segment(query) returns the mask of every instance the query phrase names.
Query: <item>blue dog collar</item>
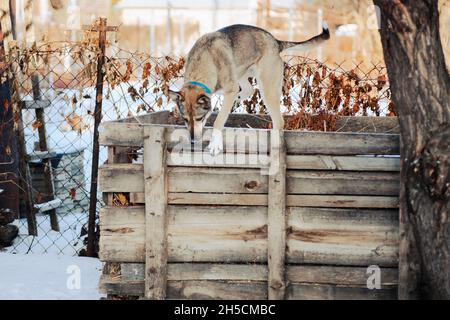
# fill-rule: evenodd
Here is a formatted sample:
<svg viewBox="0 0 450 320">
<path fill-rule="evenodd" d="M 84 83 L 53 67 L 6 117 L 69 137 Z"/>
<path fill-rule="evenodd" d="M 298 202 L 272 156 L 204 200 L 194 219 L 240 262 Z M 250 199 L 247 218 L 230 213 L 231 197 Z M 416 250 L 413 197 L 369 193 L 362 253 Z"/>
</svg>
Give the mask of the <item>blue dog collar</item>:
<svg viewBox="0 0 450 320">
<path fill-rule="evenodd" d="M 194 81 L 190 81 L 186 83 L 192 85 L 202 88 L 208 95 L 210 95 L 212 94 L 212 91 L 204 84 L 200 82 Z"/>
</svg>

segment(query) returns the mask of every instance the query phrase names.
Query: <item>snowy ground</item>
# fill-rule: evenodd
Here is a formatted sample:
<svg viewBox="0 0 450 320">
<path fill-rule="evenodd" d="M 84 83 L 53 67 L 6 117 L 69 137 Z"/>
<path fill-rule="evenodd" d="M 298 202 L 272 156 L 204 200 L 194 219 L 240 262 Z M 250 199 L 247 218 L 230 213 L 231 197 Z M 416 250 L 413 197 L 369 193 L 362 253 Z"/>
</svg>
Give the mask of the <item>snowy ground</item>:
<svg viewBox="0 0 450 320">
<path fill-rule="evenodd" d="M 50 227 L 50 215 L 40 214 L 36 216 L 38 228 L 38 237 L 28 235 L 27 219 L 17 219 L 12 223 L 19 227 L 19 235 L 14 241 L 14 245 L 4 249 L 7 252 L 17 254 L 25 254 L 29 253 L 34 254 L 44 253 L 55 254 L 60 254 L 74 256 L 78 253 L 80 249 L 84 247 L 83 238 L 86 236 L 80 237 L 82 226 L 87 223 L 87 213 L 72 213 L 64 215 L 58 215 L 59 224 L 61 232 L 52 231 Z"/>
<path fill-rule="evenodd" d="M 94 258 L 74 257 L 48 254 L 44 255 L 18 255 L 0 252 L 0 300 L 81 300 L 97 300 L 103 297 L 99 294 L 97 289 L 102 266 L 100 261 Z"/>
</svg>

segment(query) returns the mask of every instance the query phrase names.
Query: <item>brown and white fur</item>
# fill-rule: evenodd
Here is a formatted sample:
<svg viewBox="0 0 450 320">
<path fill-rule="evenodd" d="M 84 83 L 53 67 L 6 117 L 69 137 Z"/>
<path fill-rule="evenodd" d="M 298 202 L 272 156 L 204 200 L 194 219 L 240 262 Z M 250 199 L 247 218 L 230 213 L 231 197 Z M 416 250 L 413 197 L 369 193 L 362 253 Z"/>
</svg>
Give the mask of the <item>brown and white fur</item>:
<svg viewBox="0 0 450 320">
<path fill-rule="evenodd" d="M 222 130 L 234 103 L 236 100 L 243 101 L 253 93 L 253 89 L 248 80 L 249 77 L 255 77 L 259 86 L 262 98 L 270 113 L 274 129 L 283 129 L 284 121 L 280 109 L 280 98 L 282 94 L 283 76 L 283 69 L 284 65 L 280 55 L 284 51 L 291 48 L 297 50 L 306 51 L 315 47 L 330 38 L 328 27 L 324 24 L 322 33 L 304 42 L 294 42 L 280 41 L 263 29 L 246 25 L 232 25 L 212 33 L 207 34 L 198 39 L 188 54 L 185 73 L 185 83 L 180 92 L 170 91 L 170 98 L 176 102 L 180 114 L 184 119 L 193 140 L 200 140 L 202 136 L 202 131 L 207 119 L 212 112 L 211 97 L 201 86 L 189 84 L 193 81 L 202 83 L 214 93 L 220 93 L 224 95 L 223 105 L 215 121 L 209 148 L 212 155 L 218 155 L 223 148 Z"/>
</svg>

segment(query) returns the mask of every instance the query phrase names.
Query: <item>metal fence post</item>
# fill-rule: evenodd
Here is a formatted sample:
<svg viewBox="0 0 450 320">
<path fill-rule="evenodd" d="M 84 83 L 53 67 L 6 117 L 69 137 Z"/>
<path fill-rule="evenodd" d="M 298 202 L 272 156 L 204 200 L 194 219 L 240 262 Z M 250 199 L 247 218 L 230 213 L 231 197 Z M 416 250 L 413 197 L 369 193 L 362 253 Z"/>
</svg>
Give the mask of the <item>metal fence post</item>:
<svg viewBox="0 0 450 320">
<path fill-rule="evenodd" d="M 96 255 L 95 244 L 95 222 L 96 218 L 98 182 L 99 152 L 99 133 L 98 129 L 101 122 L 102 116 L 103 89 L 104 75 L 103 67 L 105 62 L 106 44 L 106 37 L 107 31 L 114 31 L 115 29 L 107 27 L 107 18 L 100 18 L 98 26 L 90 29 L 92 31 L 99 31 L 99 53 L 97 63 L 96 95 L 94 116 L 95 122 L 94 121 L 93 143 L 92 166 L 91 179 L 90 198 L 88 226 L 87 256 L 93 257 Z"/>
</svg>

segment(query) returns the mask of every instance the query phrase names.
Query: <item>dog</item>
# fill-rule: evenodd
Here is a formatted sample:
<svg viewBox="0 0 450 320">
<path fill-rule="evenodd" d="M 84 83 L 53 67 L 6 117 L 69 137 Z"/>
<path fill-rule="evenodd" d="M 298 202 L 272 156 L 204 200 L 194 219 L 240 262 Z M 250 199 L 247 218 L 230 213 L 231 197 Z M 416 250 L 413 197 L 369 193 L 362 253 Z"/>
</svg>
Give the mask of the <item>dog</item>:
<svg viewBox="0 0 450 320">
<path fill-rule="evenodd" d="M 176 103 L 179 113 L 184 120 L 189 131 L 192 142 L 201 140 L 204 124 L 213 111 L 211 104 L 211 94 L 224 94 L 223 104 L 215 121 L 209 147 L 210 154 L 216 157 L 223 149 L 223 143 L 222 130 L 234 103 L 247 99 L 253 92 L 253 88 L 248 79 L 255 76 L 262 98 L 269 111 L 274 129 L 284 129 L 284 121 L 280 108 L 280 100 L 282 92 L 284 65 L 280 54 L 289 49 L 307 51 L 321 44 L 330 38 L 328 26 L 324 22 L 322 33 L 308 40 L 301 42 L 280 41 L 267 31 L 257 27 L 246 25 L 232 25 L 200 37 L 189 52 L 186 62 L 184 84 L 180 92 L 169 91 L 170 98 Z"/>
</svg>

